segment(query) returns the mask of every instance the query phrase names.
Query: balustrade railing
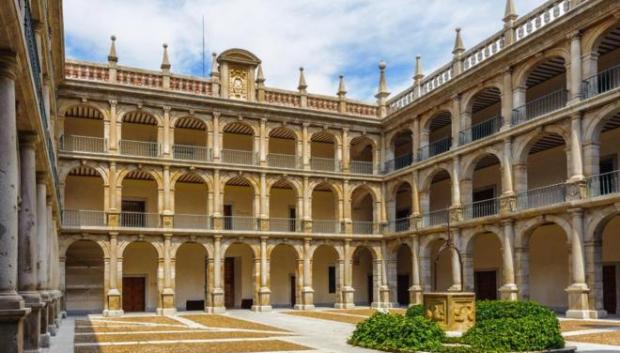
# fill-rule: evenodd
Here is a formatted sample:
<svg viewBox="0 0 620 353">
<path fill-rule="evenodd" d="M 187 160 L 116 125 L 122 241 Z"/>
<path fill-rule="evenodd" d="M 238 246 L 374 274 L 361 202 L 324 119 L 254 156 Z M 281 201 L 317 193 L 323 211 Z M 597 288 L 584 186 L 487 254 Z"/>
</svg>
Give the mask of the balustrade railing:
<svg viewBox="0 0 620 353">
<path fill-rule="evenodd" d="M 252 151 L 240 150 L 224 149 L 221 151 L 222 161 L 225 163 L 237 164 L 252 165 L 256 165 L 257 161 L 256 154 Z"/>
<path fill-rule="evenodd" d="M 460 132 L 460 143 L 461 145 L 469 143 L 478 140 L 496 133 L 500 130 L 503 123 L 503 118 L 500 116 L 495 116 L 495 117 L 488 119 Z"/>
<path fill-rule="evenodd" d="M 195 145 L 180 145 L 176 144 L 172 146 L 173 158 L 175 159 L 182 160 L 197 161 L 201 161 L 205 162 L 211 160 L 211 155 L 210 151 L 207 147 Z"/>
<path fill-rule="evenodd" d="M 477 218 L 490 216 L 495 215 L 499 213 L 499 201 L 496 197 L 492 199 L 483 200 L 470 203 L 463 206 L 463 215 L 464 219 L 473 219 Z"/>
<path fill-rule="evenodd" d="M 74 152 L 80 152 L 101 153 L 105 152 L 107 148 L 107 143 L 106 139 L 98 137 L 85 136 L 69 135 L 64 135 L 61 140 L 61 148 L 63 151 Z"/>
<path fill-rule="evenodd" d="M 339 220 L 334 220 L 312 219 L 312 233 L 341 233 L 341 224 Z"/>
<path fill-rule="evenodd" d="M 350 172 L 356 174 L 373 174 L 374 172 L 373 162 L 352 160 L 350 163 Z"/>
<path fill-rule="evenodd" d="M 565 107 L 567 103 L 568 92 L 565 88 L 535 99 L 518 108 L 514 109 L 512 113 L 512 124 L 517 125 L 537 117 L 547 114 Z"/>
<path fill-rule="evenodd" d="M 299 167 L 298 158 L 295 154 L 278 154 L 270 153 L 267 157 L 268 164 L 270 167 L 294 169 Z"/>
<path fill-rule="evenodd" d="M 124 140 L 120 140 L 120 153 L 124 155 L 138 156 L 145 157 L 158 157 L 160 154 L 160 145 L 156 142 L 138 141 Z"/>
<path fill-rule="evenodd" d="M 449 219 L 449 209 L 438 210 L 429 212 L 422 215 L 422 225 L 425 227 L 437 226 L 440 225 L 447 224 Z"/>
<path fill-rule="evenodd" d="M 620 171 L 616 171 L 610 172 L 597 175 L 589 178 L 588 181 L 588 186 L 589 192 L 591 197 L 602 196 L 614 193 L 620 192 L 619 182 L 620 176 Z"/>
<path fill-rule="evenodd" d="M 449 151 L 452 145 L 452 139 L 448 137 L 419 148 L 418 157 L 418 161 L 422 161 L 439 154 Z"/>
<path fill-rule="evenodd" d="M 413 154 L 408 154 L 401 156 L 397 157 L 392 160 L 386 161 L 385 164 L 384 172 L 387 173 L 404 168 L 411 165 L 413 162 Z"/>
<path fill-rule="evenodd" d="M 299 220 L 292 218 L 269 218 L 269 227 L 271 231 L 282 232 L 296 232 L 300 231 L 301 227 L 301 223 Z"/>
<path fill-rule="evenodd" d="M 352 224 L 352 233 L 355 234 L 366 234 L 364 235 L 374 234 L 374 223 L 371 221 L 353 221 Z"/>
<path fill-rule="evenodd" d="M 120 225 L 123 227 L 153 228 L 158 228 L 160 225 L 160 215 L 156 213 L 130 212 L 122 211 L 120 215 Z"/>
<path fill-rule="evenodd" d="M 517 21 L 516 30 L 516 36 L 515 41 L 517 42 L 523 39 L 544 27 L 550 23 L 565 15 L 570 9 L 570 0 L 557 0 L 548 2 L 531 13 L 523 17 Z"/>
<path fill-rule="evenodd" d="M 63 226 L 71 227 L 92 226 L 106 226 L 106 216 L 104 211 L 96 210 L 80 210 L 66 209 L 62 211 L 62 222 Z"/>
<path fill-rule="evenodd" d="M 525 192 L 518 193 L 516 197 L 516 205 L 518 210 L 524 210 L 534 208 L 542 207 L 559 203 L 566 201 L 567 188 L 566 184 L 562 183 L 548 186 L 531 189 Z"/>
<path fill-rule="evenodd" d="M 337 165 L 337 161 L 334 159 L 311 157 L 310 162 L 311 168 L 312 170 L 325 171 L 336 171 L 338 170 Z"/>
<path fill-rule="evenodd" d="M 242 216 L 224 216 L 223 219 L 224 230 L 240 231 L 249 230 L 256 230 L 258 225 L 258 219 L 254 217 Z"/>
<path fill-rule="evenodd" d="M 173 227 L 176 229 L 191 229 L 200 230 L 211 229 L 211 217 L 206 215 L 190 214 L 175 214 L 174 216 Z"/>
<path fill-rule="evenodd" d="M 586 99 L 606 92 L 616 88 L 620 87 L 620 65 L 619 65 L 603 71 L 587 79 L 582 82 L 582 96 Z"/>
<path fill-rule="evenodd" d="M 399 218 L 389 222 L 388 227 L 389 231 L 392 232 L 403 232 L 408 231 L 410 230 L 412 225 L 412 221 L 411 217 L 407 217 Z"/>
</svg>

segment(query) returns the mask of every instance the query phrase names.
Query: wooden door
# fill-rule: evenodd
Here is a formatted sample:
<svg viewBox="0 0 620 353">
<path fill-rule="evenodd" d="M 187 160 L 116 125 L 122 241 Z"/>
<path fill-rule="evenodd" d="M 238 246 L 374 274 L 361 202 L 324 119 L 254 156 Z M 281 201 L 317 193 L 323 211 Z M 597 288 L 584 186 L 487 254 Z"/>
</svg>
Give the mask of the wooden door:
<svg viewBox="0 0 620 353">
<path fill-rule="evenodd" d="M 410 283 L 409 274 L 403 275 L 397 275 L 397 300 L 399 304 L 405 306 L 409 304 L 409 291 Z"/>
<path fill-rule="evenodd" d="M 123 277 L 123 310 L 126 312 L 140 312 L 145 311 L 145 277 Z"/>
<path fill-rule="evenodd" d="M 290 276 L 290 299 L 291 307 L 294 307 L 296 304 L 296 276 Z"/>
<path fill-rule="evenodd" d="M 604 309 L 610 314 L 617 314 L 617 299 L 616 292 L 617 294 L 616 279 L 616 272 L 615 265 L 607 265 L 603 267 L 603 301 Z"/>
<path fill-rule="evenodd" d="M 224 275 L 225 306 L 227 308 L 233 308 L 235 305 L 235 275 L 234 277 L 235 268 L 234 263 L 235 259 L 232 257 L 225 258 Z"/>
<path fill-rule="evenodd" d="M 475 287 L 476 299 L 481 300 L 497 300 L 497 284 L 496 271 L 476 271 L 474 274 L 474 282 Z"/>
</svg>

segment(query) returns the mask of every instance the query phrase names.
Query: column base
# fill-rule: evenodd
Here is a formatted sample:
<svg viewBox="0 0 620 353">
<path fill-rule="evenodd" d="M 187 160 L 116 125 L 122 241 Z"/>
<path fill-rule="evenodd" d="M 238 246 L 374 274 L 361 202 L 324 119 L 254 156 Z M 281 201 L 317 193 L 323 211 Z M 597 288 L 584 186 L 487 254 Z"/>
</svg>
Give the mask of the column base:
<svg viewBox="0 0 620 353">
<path fill-rule="evenodd" d="M 270 305 L 254 305 L 251 307 L 251 311 L 258 312 L 271 312 L 272 310 L 272 306 Z"/>
<path fill-rule="evenodd" d="M 371 304 L 371 308 L 377 309 L 380 311 L 388 311 L 384 309 L 390 309 L 394 307 L 393 303 L 389 302 L 372 302 Z"/>
<path fill-rule="evenodd" d="M 217 313 L 222 313 L 226 312 L 226 308 L 222 306 L 218 306 L 220 307 L 207 307 L 205 308 L 205 312 L 210 313 L 216 314 Z"/>
<path fill-rule="evenodd" d="M 335 303 L 334 306 L 334 308 L 339 309 L 350 309 L 355 308 L 355 304 L 353 303 Z"/>
<path fill-rule="evenodd" d="M 176 308 L 158 308 L 156 309 L 156 313 L 157 315 L 166 316 L 172 316 L 176 315 L 177 311 Z"/>
<path fill-rule="evenodd" d="M 258 291 L 258 300 L 259 302 L 252 306 L 254 307 L 255 306 L 264 309 L 258 309 L 253 311 L 271 311 L 271 306 L 270 302 L 271 296 L 271 292 L 270 288 L 266 287 L 260 287 Z"/>
<path fill-rule="evenodd" d="M 315 304 L 297 304 L 295 305 L 294 306 L 294 310 L 314 310 L 316 309 L 314 305 Z"/>
<path fill-rule="evenodd" d="M 220 288 L 214 288 L 211 294 L 212 298 L 211 302 L 213 308 L 224 308 L 225 311 L 224 289 Z M 217 311 L 220 312 L 222 311 Z"/>
<path fill-rule="evenodd" d="M 462 285 L 460 284 L 455 284 L 451 286 L 446 290 L 449 292 L 461 292 L 462 290 Z"/>
<path fill-rule="evenodd" d="M 518 289 L 516 285 L 517 284 L 506 284 L 499 289 L 500 295 L 500 299 L 503 300 L 514 301 L 518 300 Z"/>
<path fill-rule="evenodd" d="M 566 313 L 567 317 L 576 318 L 589 318 L 591 310 L 589 304 L 589 289 L 586 283 L 576 283 L 569 286 L 566 290 L 568 294 L 568 306 L 569 308 Z"/>
<path fill-rule="evenodd" d="M 354 297 L 355 289 L 351 287 L 348 286 L 343 288 L 341 292 L 342 294 L 342 303 L 338 303 L 336 304 L 336 308 L 342 309 L 351 308 L 355 307 L 354 301 Z"/>
<path fill-rule="evenodd" d="M 578 310 L 568 309 L 565 314 L 566 318 L 577 319 L 596 319 L 603 318 L 607 316 L 607 312 L 603 310 Z"/>
<path fill-rule="evenodd" d="M 41 310 L 44 304 L 41 300 L 40 292 L 33 291 L 31 292 L 20 292 L 20 294 L 24 299 L 26 307 L 30 308 L 31 312 L 25 317 L 23 329 L 24 345 L 24 351 L 34 352 L 38 352 L 41 345 L 40 336 L 41 338 Z"/>
<path fill-rule="evenodd" d="M 0 342 L 4 342 L 2 347 L 6 353 L 19 353 L 23 352 L 24 341 L 23 338 L 23 326 L 24 318 L 30 313 L 30 309 L 24 306 L 24 301 L 21 296 L 14 293 L 13 294 L 0 296 Z"/>
<path fill-rule="evenodd" d="M 50 347 L 50 343 L 51 337 L 49 333 L 44 333 L 46 334 L 41 334 L 39 339 L 40 341 L 40 346 L 43 348 L 48 348 Z"/>
<path fill-rule="evenodd" d="M 58 327 L 59 327 L 56 321 L 54 323 L 49 325 L 48 328 L 49 332 L 52 337 L 56 336 Z"/>
<path fill-rule="evenodd" d="M 119 317 L 124 315 L 124 311 L 122 310 L 104 310 L 102 314 L 105 317 Z M 62 311 L 65 316 L 66 318 L 66 312 Z"/>
</svg>

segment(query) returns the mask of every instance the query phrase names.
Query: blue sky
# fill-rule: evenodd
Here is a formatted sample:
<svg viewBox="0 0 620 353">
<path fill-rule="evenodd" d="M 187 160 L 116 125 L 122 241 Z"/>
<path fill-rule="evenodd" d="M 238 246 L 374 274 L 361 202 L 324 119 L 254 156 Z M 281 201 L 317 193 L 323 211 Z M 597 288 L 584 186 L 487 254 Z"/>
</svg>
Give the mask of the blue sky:
<svg viewBox="0 0 620 353">
<path fill-rule="evenodd" d="M 416 55 L 421 55 L 425 74 L 451 60 L 455 27 L 461 27 L 465 46 L 469 48 L 502 28 L 505 0 L 215 0 L 64 0 L 66 57 L 106 63 L 110 35 L 117 35 L 118 64 L 158 70 L 161 62 L 162 43 L 168 43 L 173 72 L 202 76 L 202 19 L 204 15 L 206 31 L 207 75 L 210 70 L 211 53 L 237 47 L 250 50 L 262 60 L 267 86 L 296 90 L 299 67 L 303 65 L 310 93 L 336 95 L 339 74 L 344 74 L 349 97 L 371 101 L 377 89 L 379 60 L 387 61 L 388 86 L 393 95 L 410 85 Z M 514 0 L 519 14 L 524 14 L 541 4 L 543 0 Z"/>
</svg>

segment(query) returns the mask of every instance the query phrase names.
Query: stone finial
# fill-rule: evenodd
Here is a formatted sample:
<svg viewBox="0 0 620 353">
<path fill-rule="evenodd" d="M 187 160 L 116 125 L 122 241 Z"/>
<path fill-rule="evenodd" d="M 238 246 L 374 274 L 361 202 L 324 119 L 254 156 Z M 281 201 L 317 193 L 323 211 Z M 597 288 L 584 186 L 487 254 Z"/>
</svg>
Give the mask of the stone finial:
<svg viewBox="0 0 620 353">
<path fill-rule="evenodd" d="M 263 65 L 259 64 L 257 70 L 256 83 L 259 85 L 263 85 L 265 81 L 265 78 L 263 72 L 262 66 Z"/>
<path fill-rule="evenodd" d="M 456 35 L 454 48 L 452 53 L 455 55 L 459 55 L 465 51 L 465 49 L 461 35 L 461 28 L 456 28 Z"/>
<path fill-rule="evenodd" d="M 347 92 L 345 86 L 344 80 L 344 76 L 340 74 L 339 79 L 339 86 L 338 91 L 337 93 L 338 97 L 344 98 Z"/>
<path fill-rule="evenodd" d="M 307 85 L 304 73 L 304 69 L 305 68 L 301 67 L 299 69 L 300 72 L 299 77 L 299 81 L 298 88 L 299 92 L 303 94 L 307 93 L 306 89 L 307 89 L 308 86 Z"/>
<path fill-rule="evenodd" d="M 506 0 L 506 2 L 505 13 L 503 21 L 506 22 L 510 22 L 516 20 L 518 17 L 513 0 Z"/>
<path fill-rule="evenodd" d="M 387 89 L 387 83 L 385 75 L 385 70 L 387 66 L 385 62 L 381 60 L 378 66 L 380 71 L 380 75 L 378 91 L 376 98 L 380 99 L 386 97 L 390 94 Z"/>
<path fill-rule="evenodd" d="M 162 60 L 161 69 L 167 71 L 168 69 L 169 71 L 171 67 L 168 54 L 168 46 L 165 42 L 163 45 L 163 56 Z"/>
<path fill-rule="evenodd" d="M 218 76 L 219 78 L 219 67 L 216 59 L 217 57 L 217 53 L 213 51 L 212 56 L 211 71 L 210 76 L 213 77 Z"/>
<path fill-rule="evenodd" d="M 422 59 L 420 55 L 416 56 L 416 66 L 415 71 L 414 80 L 421 80 L 424 76 L 423 72 Z"/>
<path fill-rule="evenodd" d="M 115 40 L 116 42 L 116 37 L 117 36 L 113 35 L 109 38 L 111 39 L 111 43 L 109 52 L 108 57 L 108 61 L 110 64 L 119 62 L 118 61 L 118 57 L 116 51 Z"/>
</svg>

